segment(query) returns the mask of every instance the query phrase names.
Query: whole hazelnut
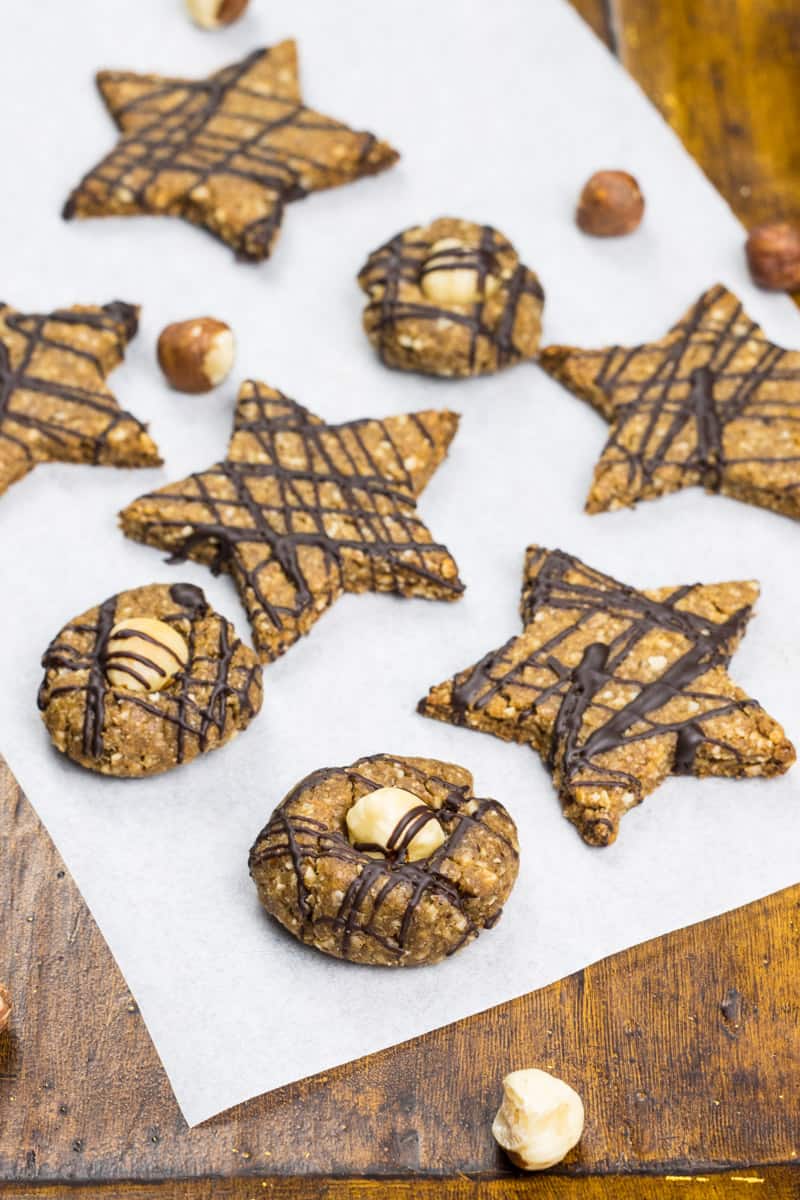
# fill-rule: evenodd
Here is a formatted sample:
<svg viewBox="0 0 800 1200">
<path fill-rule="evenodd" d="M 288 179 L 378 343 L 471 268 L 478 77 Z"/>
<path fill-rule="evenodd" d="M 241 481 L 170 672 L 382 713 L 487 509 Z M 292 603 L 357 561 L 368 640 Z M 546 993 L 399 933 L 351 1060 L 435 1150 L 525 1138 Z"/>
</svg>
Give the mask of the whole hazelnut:
<svg viewBox="0 0 800 1200">
<path fill-rule="evenodd" d="M 401 854 L 408 863 L 429 857 L 445 842 L 445 834 L 433 808 L 414 794 L 398 787 L 383 787 L 363 794 L 348 810 L 345 817 L 349 841 L 358 849 L 362 849 L 372 857 Z"/>
<path fill-rule="evenodd" d="M 158 341 L 158 361 L 167 379 L 176 390 L 187 393 L 203 393 L 211 390 L 224 380 L 232 369 L 235 352 L 233 333 L 227 323 L 208 317 L 203 317 L 171 324 L 162 331 Z"/>
<path fill-rule="evenodd" d="M 498 285 L 497 279 L 491 273 L 481 278 L 481 265 L 475 251 L 456 238 L 448 237 L 437 240 L 431 247 L 421 273 L 421 289 L 426 298 L 435 303 L 445 306 L 470 304 L 495 291 Z"/>
<path fill-rule="evenodd" d="M 625 171 L 605 170 L 594 173 L 586 183 L 580 195 L 576 216 L 577 223 L 584 232 L 598 237 L 621 236 L 633 232 L 640 224 L 644 211 L 644 198 L 636 179 Z"/>
<path fill-rule="evenodd" d="M 250 0 L 186 0 L 188 11 L 194 22 L 202 28 L 211 30 L 216 29 L 232 24 L 243 14 Z"/>
<path fill-rule="evenodd" d="M 12 1010 L 11 996 L 7 988 L 2 984 L 0 984 L 0 1033 L 2 1033 L 8 1026 Z"/>
<path fill-rule="evenodd" d="M 516 1166 L 532 1171 L 547 1169 L 561 1161 L 580 1139 L 584 1124 L 584 1108 L 580 1096 L 564 1081 L 544 1071 L 534 1068 L 512 1071 L 503 1079 L 503 1100 L 492 1126 L 493 1136 Z"/>
<path fill-rule="evenodd" d="M 780 291 L 794 291 L 800 289 L 800 228 L 788 222 L 775 222 L 759 225 L 749 232 L 746 244 L 746 252 L 749 268 L 754 281 L 762 288 Z"/>
<path fill-rule="evenodd" d="M 189 648 L 183 636 L 171 625 L 152 617 L 126 618 L 114 625 L 110 631 L 103 656 L 106 675 L 112 686 L 134 692 L 156 692 L 164 689 L 189 661 Z"/>
</svg>

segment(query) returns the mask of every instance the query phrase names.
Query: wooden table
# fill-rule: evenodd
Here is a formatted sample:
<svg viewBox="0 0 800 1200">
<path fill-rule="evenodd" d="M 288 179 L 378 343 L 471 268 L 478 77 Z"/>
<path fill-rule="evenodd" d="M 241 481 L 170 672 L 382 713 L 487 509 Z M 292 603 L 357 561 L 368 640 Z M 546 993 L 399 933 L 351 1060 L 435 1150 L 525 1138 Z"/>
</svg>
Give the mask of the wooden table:
<svg viewBox="0 0 800 1200">
<path fill-rule="evenodd" d="M 800 885 L 720 918 L 637 947 L 517 1001 L 360 1062 L 263 1096 L 188 1131 L 131 995 L 74 884 L 34 813 L 0 759 L 2 824 L 0 978 L 11 983 L 16 1006 L 10 1031 L 0 1037 L 0 1194 L 11 1197 L 154 1198 L 383 1198 L 560 1197 L 790 1199 L 800 1192 Z M 800 219 L 800 6 L 792 0 L 573 0 L 642 85 L 746 223 L 781 215 Z M 496 1148 L 488 1131 L 505 1068 L 536 1063 L 573 1082 L 585 1098 L 588 1120 L 582 1143 L 556 1171 L 537 1177 L 518 1176 Z"/>
</svg>

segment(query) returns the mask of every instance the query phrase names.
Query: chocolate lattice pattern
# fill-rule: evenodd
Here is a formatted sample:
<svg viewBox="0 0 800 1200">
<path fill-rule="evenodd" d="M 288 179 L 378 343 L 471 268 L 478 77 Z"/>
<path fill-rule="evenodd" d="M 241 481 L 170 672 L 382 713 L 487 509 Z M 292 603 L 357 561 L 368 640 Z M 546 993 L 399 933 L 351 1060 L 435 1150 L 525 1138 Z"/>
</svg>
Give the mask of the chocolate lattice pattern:
<svg viewBox="0 0 800 1200">
<path fill-rule="evenodd" d="M 285 204 L 320 189 L 335 186 L 384 169 L 397 160 L 397 152 L 368 132 L 356 131 L 305 106 L 301 100 L 295 43 L 291 41 L 260 50 L 202 80 L 189 80 L 106 70 L 97 74 L 99 89 L 122 134 L 117 146 L 83 180 L 67 200 L 64 217 L 149 214 L 181 216 L 225 241 L 240 258 L 257 261 L 268 257 L 281 223 Z"/>
<path fill-rule="evenodd" d="M 637 591 L 561 552 L 532 547 L 527 552 L 522 600 L 523 633 L 446 683 L 434 687 L 420 705 L 422 714 L 527 744 L 539 751 L 552 775 L 567 815 L 591 844 L 606 845 L 615 840 L 620 818 L 673 773 L 737 777 L 780 774 L 794 762 L 794 749 L 778 724 L 730 679 L 726 668 L 750 618 L 759 587 L 751 581 Z"/>
<path fill-rule="evenodd" d="M 662 340 L 630 348 L 617 346 L 595 351 L 563 346 L 548 346 L 540 357 L 545 369 L 596 408 L 611 423 L 611 432 L 595 472 L 586 508 L 590 513 L 605 511 L 695 485 L 795 517 L 800 517 L 800 353 L 773 345 L 743 310 L 740 300 L 722 286 L 710 288 Z"/>
<path fill-rule="evenodd" d="M 147 466 L 160 464 L 160 456 L 144 425 L 119 407 L 104 379 L 122 359 L 127 343 L 136 335 L 138 320 L 136 307 L 117 301 L 103 306 L 77 306 L 44 314 L 22 313 L 0 303 L 0 494 L 38 464 L 47 461 L 79 462 L 123 466 Z"/>
<path fill-rule="evenodd" d="M 379 591 L 438 599 L 456 599 L 464 589 L 447 548 L 435 543 L 416 511 L 416 498 L 443 457 L 458 424 L 454 413 L 433 411 L 329 426 L 290 398 L 263 384 L 251 381 L 242 385 L 228 457 L 211 468 L 135 501 L 121 515 L 123 529 L 130 537 L 171 551 L 173 563 L 191 557 L 232 575 L 250 617 L 256 646 L 264 658 L 273 659 L 296 641 L 343 592 Z"/>
</svg>

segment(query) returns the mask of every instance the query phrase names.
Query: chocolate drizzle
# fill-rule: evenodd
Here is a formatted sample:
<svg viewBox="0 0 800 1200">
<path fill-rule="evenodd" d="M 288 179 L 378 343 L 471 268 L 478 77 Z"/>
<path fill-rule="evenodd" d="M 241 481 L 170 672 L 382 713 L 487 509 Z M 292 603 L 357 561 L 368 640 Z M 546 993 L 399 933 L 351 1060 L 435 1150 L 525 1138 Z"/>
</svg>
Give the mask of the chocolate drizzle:
<svg viewBox="0 0 800 1200">
<path fill-rule="evenodd" d="M 523 632 L 455 678 L 447 699 L 435 687 L 418 708 L 425 715 L 494 732 L 506 739 L 530 743 L 540 750 L 566 802 L 597 810 L 582 818 L 605 823 L 605 833 L 594 825 L 587 840 L 610 841 L 619 816 L 669 773 L 689 774 L 698 771 L 698 753 L 705 750 L 699 773 L 754 774 L 774 755 L 773 771 L 784 770 L 794 758 L 790 744 L 759 731 L 756 715 L 769 722 L 754 699 L 742 698 L 725 671 L 752 611 L 748 601 L 711 619 L 707 611 L 719 612 L 719 590 L 687 585 L 664 595 L 637 591 L 563 553 L 532 547 L 528 553 L 522 600 Z M 649 755 L 655 775 L 649 776 L 637 744 L 656 740 Z M 603 813 L 602 794 L 617 799 L 605 801 L 621 811 Z M 606 632 L 603 642 L 591 637 L 592 629 Z M 756 736 L 750 760 L 748 737 Z M 743 586 L 739 600 L 753 594 Z"/>
<path fill-rule="evenodd" d="M 145 711 L 174 730 L 176 763 L 209 749 L 230 734 L 229 708 L 233 700 L 236 716 L 253 717 L 260 706 L 260 666 L 252 662 L 225 619 L 209 610 L 199 587 L 181 583 L 165 590 L 176 607 L 151 613 L 144 606 L 136 615 L 153 615 L 176 628 L 186 638 L 189 659 L 185 665 L 176 660 L 179 670 L 164 690 L 154 693 L 132 691 L 110 684 L 106 674 L 107 666 L 121 667 L 108 650 L 109 635 L 120 617 L 120 602 L 124 600 L 126 617 L 136 608 L 136 592 L 110 597 L 98 608 L 66 626 L 52 642 L 41 659 L 46 675 L 39 689 L 38 706 L 43 712 L 62 696 L 83 695 L 81 750 L 87 765 L 102 765 L 106 751 L 105 740 L 106 706 L 109 695 L 116 705 L 125 704 Z M 212 653 L 202 653 L 197 644 L 197 623 L 212 622 Z M 146 635 L 136 631 L 135 637 L 146 639 Z"/>
<path fill-rule="evenodd" d="M 230 572 L 250 615 L 258 650 L 272 659 L 295 641 L 344 590 L 372 590 L 455 598 L 464 590 L 445 546 L 434 543 L 416 511 L 415 494 L 421 490 L 392 434 L 393 421 L 354 421 L 338 426 L 325 425 L 296 402 L 260 383 L 244 384 L 228 458 L 178 484 L 141 498 L 122 513 L 122 525 L 128 535 L 170 551 L 172 564 L 191 558 L 207 563 L 214 573 Z M 404 417 L 413 427 L 415 462 L 437 461 L 439 450 L 425 422 L 438 422 L 440 413 Z M 376 434 L 381 446 L 381 462 L 375 455 Z"/>
<path fill-rule="evenodd" d="M 177 583 L 170 587 L 169 592 L 170 598 L 182 608 L 198 617 L 206 614 L 209 607 L 202 589 L 195 585 L 183 583 Z"/>
<path fill-rule="evenodd" d="M 555 346 L 546 348 L 540 357 L 543 367 L 598 408 L 612 424 L 610 435 L 595 473 L 595 480 L 587 507 L 592 513 L 701 483 L 709 492 L 721 492 L 800 518 L 800 454 L 797 449 L 800 423 L 800 354 L 772 344 L 744 311 L 739 300 L 722 286 L 710 288 L 661 341 L 628 348 L 617 346 L 597 351 Z"/>
<path fill-rule="evenodd" d="M 0 491 L 41 461 L 121 461 L 119 427 L 123 422 L 144 435 L 145 426 L 120 408 L 104 384 L 109 358 L 122 359 L 127 342 L 136 334 L 138 320 L 136 307 L 117 301 L 101 307 L 56 310 L 48 314 L 22 313 L 0 304 Z M 147 460 L 147 452 L 140 447 L 131 465 Z M 64 326 L 75 331 L 74 341 L 65 333 Z M 149 461 L 159 461 L 154 446 Z M 95 386 L 87 386 L 87 378 L 94 376 Z"/>
<path fill-rule="evenodd" d="M 241 259 L 257 261 L 268 257 L 287 203 L 318 189 L 333 186 L 388 167 L 398 158 L 396 152 L 367 133 L 353 130 L 304 106 L 300 99 L 294 48 L 292 44 L 260 49 L 205 79 L 190 80 L 107 71 L 98 74 L 99 88 L 123 135 L 113 151 L 84 178 L 65 203 L 63 217 L 103 215 L 107 213 L 164 213 L 182 216 L 227 242 Z M 232 184 L 239 189 L 238 204 L 228 198 Z"/>
<path fill-rule="evenodd" d="M 502 278 L 503 304 L 499 314 L 493 308 L 490 320 L 487 309 L 487 277 L 499 278 L 501 257 L 516 259 L 516 254 L 506 238 L 489 225 L 479 227 L 478 246 L 447 247 L 432 251 L 432 241 L 415 229 L 401 233 L 370 254 L 358 277 L 358 282 L 371 299 L 364 313 L 364 324 L 383 361 L 390 362 L 390 346 L 396 332 L 408 321 L 429 323 L 432 327 L 441 321 L 464 326 L 470 335 L 464 373 L 496 370 L 529 356 L 515 342 L 515 324 L 522 297 L 531 297 L 540 304 L 544 301 L 544 293 L 536 274 L 517 261 L 510 276 Z M 478 299 L 469 305 L 445 306 L 431 301 L 422 290 L 423 279 L 435 272 L 471 269 L 476 275 Z M 478 368 L 479 350 L 482 364 Z"/>
<path fill-rule="evenodd" d="M 372 776 L 372 768 L 399 761 L 377 754 L 348 768 L 327 768 L 313 772 L 288 794 L 254 842 L 249 858 L 250 874 L 257 879 L 263 866 L 289 864 L 295 881 L 297 907 L 302 924 L 298 932 L 303 941 L 315 941 L 315 932 L 334 931 L 337 956 L 353 958 L 353 938 L 382 947 L 389 961 L 400 963 L 407 956 L 415 916 L 424 900 L 432 895 L 461 916 L 461 930 L 445 952 L 450 956 L 500 916 L 500 905 L 478 923 L 474 908 L 474 896 L 457 882 L 461 873 L 449 866 L 463 840 L 473 832 L 516 862 L 519 854 L 512 839 L 514 827 L 504 808 L 494 800 L 473 798 L 469 787 L 426 772 L 403 759 L 404 785 L 428 795 L 434 788 L 446 792 L 442 805 L 433 811 L 426 802 L 408 814 L 395 832 L 398 844 L 377 860 L 366 853 L 374 847 L 355 847 L 349 842 L 344 827 L 331 827 L 309 815 L 309 794 L 320 784 L 340 777 L 352 790 L 353 800 L 384 785 Z M 331 859 L 346 865 L 351 880 L 333 916 L 322 914 L 323 906 L 307 884 L 309 867 L 316 879 L 319 865 Z M 441 824 L 447 840 L 431 856 L 408 863 L 404 851 L 414 834 L 433 816 Z M 400 895 L 403 903 L 393 922 L 393 931 L 388 934 L 382 921 L 388 903 Z M 363 952 L 354 957 L 364 962 Z"/>
</svg>

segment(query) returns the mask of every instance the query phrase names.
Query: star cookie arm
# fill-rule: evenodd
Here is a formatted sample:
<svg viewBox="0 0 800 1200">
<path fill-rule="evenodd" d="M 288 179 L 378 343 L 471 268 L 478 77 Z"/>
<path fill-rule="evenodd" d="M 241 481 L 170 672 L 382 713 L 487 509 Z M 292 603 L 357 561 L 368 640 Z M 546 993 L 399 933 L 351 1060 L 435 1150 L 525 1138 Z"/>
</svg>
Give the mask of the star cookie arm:
<svg viewBox="0 0 800 1200">
<path fill-rule="evenodd" d="M 185 104 L 192 83 L 176 78 L 169 78 L 151 74 L 139 74 L 132 72 L 105 70 L 97 73 L 96 80 L 98 91 L 118 129 L 127 133 L 146 127 L 160 118 L 167 106 Z"/>
<path fill-rule="evenodd" d="M 613 377 L 629 352 L 624 347 L 614 346 L 597 350 L 589 350 L 563 345 L 550 345 L 541 351 L 539 361 L 542 368 L 566 388 L 587 402 L 609 421 L 612 417 L 615 409 L 615 400 L 607 381 Z"/>
<path fill-rule="evenodd" d="M 371 456 L 377 460 L 388 476 L 408 484 L 415 496 L 419 496 L 446 455 L 450 444 L 458 429 L 460 419 L 458 414 L 445 410 L 427 410 L 416 413 L 388 417 L 381 421 L 364 422 L 361 428 L 361 437 Z"/>
<path fill-rule="evenodd" d="M 183 104 L 193 87 L 192 80 L 131 72 L 107 70 L 98 72 L 96 79 L 98 89 L 117 127 L 126 132 L 136 129 L 161 116 L 166 106 Z M 270 48 L 257 51 L 244 61 L 248 64 L 241 77 L 241 84 L 254 91 L 296 102 L 301 100 L 299 84 L 296 43 L 291 39 Z M 230 68 L 224 68 L 213 76 L 224 85 Z"/>
<path fill-rule="evenodd" d="M 722 650 L 726 664 L 741 641 L 760 593 L 759 583 L 752 580 L 746 580 L 704 585 L 699 584 L 643 590 L 643 594 L 657 603 L 673 607 L 679 612 L 691 613 L 719 627 L 725 627 L 727 638 Z"/>
<path fill-rule="evenodd" d="M 104 378 L 121 361 L 127 342 L 136 334 L 138 309 L 121 301 L 102 306 L 76 306 L 44 315 L 21 313 L 2 305 L 0 312 L 0 492 L 37 463 L 47 461 L 83 462 L 133 467 L 159 465 L 160 456 L 144 425 L 119 407 Z"/>
<path fill-rule="evenodd" d="M 340 569 L 312 539 L 298 546 L 286 533 L 286 523 L 279 517 L 278 481 L 259 474 L 258 467 L 241 467 L 227 461 L 135 500 L 119 515 L 123 532 L 132 539 L 170 552 L 172 563 L 191 559 L 211 567 L 213 573 L 225 572 L 231 574 L 251 623 L 255 647 L 264 661 L 275 659 L 306 633 L 342 591 Z"/>
</svg>

